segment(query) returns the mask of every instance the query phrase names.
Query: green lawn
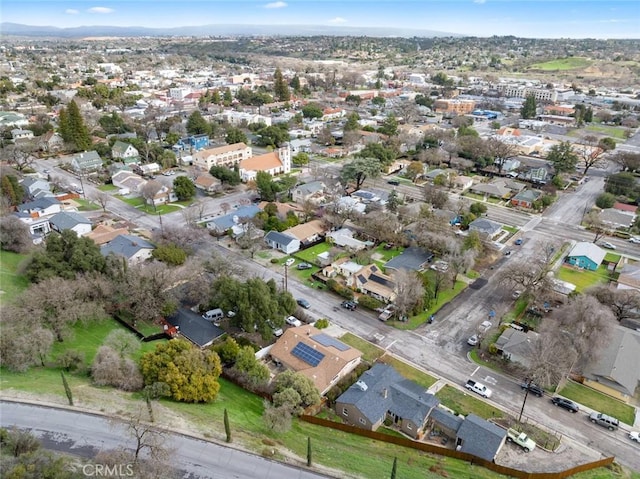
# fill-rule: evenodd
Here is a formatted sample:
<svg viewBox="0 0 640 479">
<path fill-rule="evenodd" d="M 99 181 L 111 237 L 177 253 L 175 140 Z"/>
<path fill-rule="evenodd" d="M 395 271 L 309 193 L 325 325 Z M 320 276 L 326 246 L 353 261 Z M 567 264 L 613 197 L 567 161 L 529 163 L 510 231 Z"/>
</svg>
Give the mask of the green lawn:
<svg viewBox="0 0 640 479">
<path fill-rule="evenodd" d="M 301 260 L 309 263 L 316 264 L 317 259 L 317 255 L 326 252 L 330 250 L 332 246 L 329 242 L 324 242 L 316 245 L 312 247 L 295 253 L 295 257 Z"/>
<path fill-rule="evenodd" d="M 569 381 L 559 392 L 559 394 L 575 401 L 589 408 L 617 418 L 621 421 L 629 425 L 633 425 L 635 416 L 633 407 L 602 393 L 575 382 Z"/>
<path fill-rule="evenodd" d="M 567 58 L 557 59 L 541 63 L 533 64 L 528 68 L 547 71 L 558 71 L 578 69 L 585 68 L 591 65 L 591 61 L 585 58 L 577 57 L 569 57 Z"/>
<path fill-rule="evenodd" d="M 26 277 L 19 274 L 18 272 L 22 264 L 28 259 L 29 255 L 22 255 L 2 250 L 0 250 L 0 303 L 4 303 L 13 299 L 21 292 L 29 286 L 29 282 Z"/>
<path fill-rule="evenodd" d="M 502 229 L 512 234 L 513 235 L 515 234 L 520 230 L 516 227 L 512 227 L 504 225 L 503 225 Z"/>
<path fill-rule="evenodd" d="M 73 200 L 76 202 L 80 205 L 79 210 L 82 211 L 93 211 L 101 209 L 101 207 L 95 203 L 89 200 L 88 200 L 80 198 Z"/>
<path fill-rule="evenodd" d="M 340 340 L 346 344 L 362 352 L 363 354 L 362 358 L 366 361 L 372 363 L 386 352 L 377 346 L 351 333 L 347 333 L 340 337 Z"/>
<path fill-rule="evenodd" d="M 622 255 L 609 252 L 607 252 L 604 259 L 605 262 L 616 263 L 620 262 L 621 256 Z"/>
<path fill-rule="evenodd" d="M 383 243 L 374 248 L 374 253 L 378 254 L 384 260 L 381 260 L 385 263 L 402 253 L 404 249 L 403 247 L 394 247 L 390 249 L 385 249 L 384 247 L 387 243 Z"/>
<path fill-rule="evenodd" d="M 467 415 L 471 413 L 475 414 L 485 419 L 504 417 L 504 413 L 500 410 L 481 400 L 471 392 L 464 392 L 447 385 L 437 392 L 436 396 L 442 404 L 459 414 Z"/>
<path fill-rule="evenodd" d="M 556 277 L 559 279 L 576 285 L 576 291 L 580 292 L 592 286 L 602 283 L 606 283 L 609 279 L 609 275 L 605 265 L 600 265 L 596 271 L 582 270 L 575 269 L 564 265 L 556 272 Z"/>
<path fill-rule="evenodd" d="M 391 356 L 385 355 L 379 360 L 384 363 L 393 366 L 403 377 L 411 380 L 427 389 L 437 382 L 438 379 L 412 366 L 405 362 Z"/>
<path fill-rule="evenodd" d="M 118 191 L 119 189 L 118 187 L 113 185 L 114 184 L 107 184 L 97 187 L 100 191 L 109 192 Z"/>
<path fill-rule="evenodd" d="M 584 129 L 588 131 L 603 134 L 611 137 L 615 139 L 624 141 L 626 140 L 625 136 L 626 128 L 602 125 L 587 125 Z"/>
</svg>

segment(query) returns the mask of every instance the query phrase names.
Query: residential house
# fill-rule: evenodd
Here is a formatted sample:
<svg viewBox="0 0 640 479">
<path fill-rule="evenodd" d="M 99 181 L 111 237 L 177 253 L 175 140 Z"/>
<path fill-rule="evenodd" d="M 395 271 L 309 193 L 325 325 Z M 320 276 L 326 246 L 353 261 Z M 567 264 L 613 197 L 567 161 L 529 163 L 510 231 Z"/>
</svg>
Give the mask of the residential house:
<svg viewBox="0 0 640 479">
<path fill-rule="evenodd" d="M 117 140 L 112 147 L 111 153 L 114 160 L 120 160 L 126 164 L 138 163 L 140 160 L 139 156 L 139 152 L 132 144 Z"/>
<path fill-rule="evenodd" d="M 534 202 L 542 196 L 542 192 L 537 190 L 532 190 L 528 189 L 518 193 L 511 199 L 511 203 L 513 206 L 525 208 L 532 208 Z"/>
<path fill-rule="evenodd" d="M 103 164 L 101 158 L 98 153 L 94 150 L 86 152 L 83 152 L 73 156 L 70 161 L 71 166 L 75 172 L 82 174 L 93 172 L 101 169 Z"/>
<path fill-rule="evenodd" d="M 297 154 L 302 152 L 306 153 L 310 153 L 312 148 L 312 143 L 311 139 L 307 138 L 298 138 L 292 134 L 290 130 L 290 137 L 292 138 L 289 143 L 290 143 L 291 151 L 292 156 L 296 156 Z M 300 130 L 302 131 L 310 136 L 310 132 L 304 130 Z"/>
<path fill-rule="evenodd" d="M 272 230 L 267 233 L 264 238 L 265 241 L 271 248 L 279 250 L 288 255 L 296 252 L 300 250 L 300 240 L 292 236 Z"/>
<path fill-rule="evenodd" d="M 271 152 L 241 160 L 239 164 L 241 177 L 244 182 L 255 180 L 258 172 L 260 171 L 268 173 L 272 176 L 280 174 L 287 174 L 291 172 L 291 152 L 288 144 Z"/>
<path fill-rule="evenodd" d="M 396 296 L 394 279 L 382 272 L 378 266 L 372 264 L 362 268 L 353 276 L 347 280 L 347 285 L 353 289 L 374 297 L 379 300 L 388 303 L 392 302 Z"/>
<path fill-rule="evenodd" d="M 480 194 L 501 199 L 509 199 L 515 194 L 525 189 L 526 188 L 526 184 L 518 182 L 505 178 L 498 178 L 488 183 L 480 183 L 472 186 L 469 190 L 473 193 Z"/>
<path fill-rule="evenodd" d="M 58 213 L 62 210 L 62 203 L 54 197 L 43 197 L 21 204 L 16 207 L 16 211 L 20 213 L 25 213 L 35 218 L 51 215 Z"/>
<path fill-rule="evenodd" d="M 373 246 L 374 243 L 370 241 L 361 241 L 354 237 L 354 232 L 348 228 L 341 228 L 341 229 L 327 233 L 326 238 L 332 243 L 336 245 L 347 249 L 350 251 L 358 251 L 370 246 Z"/>
<path fill-rule="evenodd" d="M 473 414 L 469 414 L 464 420 L 457 431 L 456 450 L 474 455 L 488 461 L 494 461 L 497 455 L 504 444 L 507 436 L 506 430 Z"/>
<path fill-rule="evenodd" d="M 51 153 L 59 151 L 64 147 L 64 141 L 60 135 L 51 130 L 40 136 L 38 143 L 38 147 L 41 151 L 46 152 L 51 152 Z"/>
<path fill-rule="evenodd" d="M 336 210 L 341 213 L 349 212 L 356 213 L 364 213 L 366 210 L 366 204 L 360 201 L 360 199 L 349 196 L 343 196 L 336 201 L 335 206 Z"/>
<path fill-rule="evenodd" d="M 469 223 L 469 231 L 477 231 L 480 235 L 489 239 L 493 239 L 502 229 L 502 225 L 501 224 L 485 218 L 479 218 Z"/>
<path fill-rule="evenodd" d="M 192 135 L 188 137 L 184 137 L 179 139 L 178 141 L 173 147 L 174 150 L 183 151 L 191 151 L 189 152 L 204 150 L 209 146 L 209 137 L 205 133 L 200 135 Z"/>
<path fill-rule="evenodd" d="M 545 185 L 548 181 L 550 175 L 548 170 L 542 166 L 537 168 L 531 168 L 525 172 L 518 175 L 518 178 L 540 185 Z"/>
<path fill-rule="evenodd" d="M 101 246 L 101 254 L 105 257 L 112 253 L 116 255 L 125 257 L 129 263 L 134 264 L 139 263 L 150 258 L 153 250 L 155 246 L 142 238 L 137 236 L 126 234 L 120 234 L 111 241 Z"/>
<path fill-rule="evenodd" d="M 637 212 L 638 206 L 619 202 L 615 202 L 613 206 L 614 209 L 634 214 L 638 213 Z"/>
<path fill-rule="evenodd" d="M 285 368 L 299 373 L 310 379 L 322 396 L 344 377 L 354 370 L 360 362 L 362 353 L 356 349 L 326 334 L 322 333 L 312 325 L 302 325 L 304 326 L 287 328 L 284 333 L 276 342 L 271 349 L 269 354 L 273 360 L 281 364 Z"/>
<path fill-rule="evenodd" d="M 458 189 L 463 190 L 469 189 L 473 186 L 474 182 L 472 177 L 470 177 L 463 175 L 458 175 L 453 177 L 453 186 Z"/>
<path fill-rule="evenodd" d="M 300 242 L 300 247 L 307 247 L 323 240 L 326 232 L 326 230 L 323 224 L 322 220 L 313 220 L 305 223 L 297 225 L 282 232 L 288 235 L 297 238 Z"/>
<path fill-rule="evenodd" d="M 172 188 L 162 185 L 154 197 L 146 200 L 148 204 L 155 206 L 153 207 L 160 205 L 178 201 L 178 199 L 175 193 Z"/>
<path fill-rule="evenodd" d="M 298 219 L 302 219 L 305 215 L 302 207 L 298 205 L 293 203 L 271 202 L 262 201 L 257 205 L 263 212 L 268 205 L 275 205 L 276 209 L 276 215 L 279 219 L 284 220 L 291 214 L 294 214 Z"/>
<path fill-rule="evenodd" d="M 126 195 L 139 193 L 144 185 L 146 184 L 147 180 L 136 174 L 131 171 L 123 169 L 115 173 L 112 177 L 112 184 L 119 188 L 119 194 Z"/>
<path fill-rule="evenodd" d="M 252 155 L 252 148 L 243 143 L 236 143 L 234 144 L 221 146 L 212 148 L 208 148 L 195 152 L 192 156 L 194 165 L 199 167 L 208 172 L 214 166 L 222 166 L 230 168 L 238 164 L 243 160 L 250 158 Z"/>
<path fill-rule="evenodd" d="M 20 183 L 24 190 L 27 195 L 31 198 L 36 199 L 41 197 L 48 196 L 52 197 L 54 196 L 51 190 L 51 186 L 49 182 L 40 178 L 36 177 L 25 177 Z"/>
<path fill-rule="evenodd" d="M 78 213 L 74 212 L 67 212 L 63 211 L 52 216 L 49 220 L 52 229 L 60 233 L 65 230 L 72 230 L 76 233 L 78 237 L 84 236 L 92 231 L 92 224 L 90 220 Z"/>
<path fill-rule="evenodd" d="M 568 264 L 581 268 L 595 271 L 603 261 L 606 253 L 602 248 L 591 242 L 578 242 L 573 247 L 568 254 L 565 260 Z"/>
<path fill-rule="evenodd" d="M 44 216 L 42 217 L 34 216 L 27 212 L 22 213 L 17 211 L 14 215 L 27 225 L 32 240 L 34 244 L 40 244 L 43 240 L 45 236 L 52 232 L 48 217 Z"/>
<path fill-rule="evenodd" d="M 161 171 L 161 166 L 157 163 L 149 163 L 145 164 L 139 165 L 138 170 L 142 175 L 146 176 L 150 176 L 155 174 Z"/>
<path fill-rule="evenodd" d="M 194 182 L 195 186 L 199 189 L 207 193 L 213 193 L 221 189 L 222 182 L 217 178 L 213 177 L 210 173 L 206 172 L 197 176 Z"/>
<path fill-rule="evenodd" d="M 308 201 L 318 205 L 324 201 L 324 191 L 326 187 L 322 181 L 313 181 L 308 183 L 296 186 L 292 191 L 292 198 L 296 203 L 301 204 Z"/>
<path fill-rule="evenodd" d="M 438 168 L 434 169 L 429 171 L 424 174 L 423 177 L 424 178 L 432 182 L 434 182 L 436 178 L 443 177 L 447 183 L 450 175 L 450 171 Z"/>
<path fill-rule="evenodd" d="M 409 247 L 404 249 L 402 253 L 388 261 L 385 265 L 385 269 L 397 270 L 402 269 L 409 271 L 424 271 L 428 267 L 427 265 L 434 259 L 434 254 L 419 247 Z"/>
<path fill-rule="evenodd" d="M 129 230 L 126 228 L 114 228 L 108 225 L 100 224 L 90 232 L 84 236 L 88 238 L 95 242 L 99 246 L 107 243 L 111 241 L 120 235 L 125 235 L 129 234 Z"/>
<path fill-rule="evenodd" d="M 243 206 L 228 214 L 216 218 L 206 223 L 206 227 L 221 235 L 234 227 L 234 226 L 238 226 L 243 219 L 250 219 L 257 215 L 261 210 L 255 205 L 246 205 L 248 206 Z"/>
<path fill-rule="evenodd" d="M 350 386 L 335 402 L 335 411 L 341 417 L 343 421 L 360 428 L 374 431 L 387 420 L 397 427 L 405 434 L 415 439 L 420 439 L 424 433 L 425 426 L 430 414 L 439 403 L 438 399 L 421 386 L 399 374 L 392 366 L 377 362 L 372 368 L 362 374 L 357 382 Z"/>
<path fill-rule="evenodd" d="M 538 333 L 531 331 L 524 332 L 513 328 L 506 328 L 498 338 L 495 344 L 499 353 L 501 354 L 503 358 L 520 364 L 526 368 L 530 367 L 536 355 L 536 343 L 538 340 Z"/>
<path fill-rule="evenodd" d="M 225 331 L 216 326 L 212 322 L 205 319 L 200 315 L 188 309 L 181 307 L 173 314 L 165 319 L 166 323 L 176 328 L 181 335 L 198 347 L 203 348 L 213 345 L 214 341 L 224 335 Z"/>
<path fill-rule="evenodd" d="M 640 380 L 640 367 L 638 367 L 640 355 L 640 332 L 616 324 L 612 329 L 611 336 L 595 361 L 591 362 L 584 370 L 584 385 L 588 386 L 625 402 L 630 402 L 634 395 Z"/>
<path fill-rule="evenodd" d="M 17 128 L 18 129 L 12 129 L 11 132 L 12 140 L 15 142 L 21 140 L 29 140 L 34 138 L 34 135 L 32 130 L 25 129 L 21 129 Z"/>
<path fill-rule="evenodd" d="M 606 208 L 601 211 L 599 216 L 601 221 L 606 225 L 613 229 L 629 229 L 633 224 L 636 217 L 635 213 L 614 208 Z"/>
</svg>

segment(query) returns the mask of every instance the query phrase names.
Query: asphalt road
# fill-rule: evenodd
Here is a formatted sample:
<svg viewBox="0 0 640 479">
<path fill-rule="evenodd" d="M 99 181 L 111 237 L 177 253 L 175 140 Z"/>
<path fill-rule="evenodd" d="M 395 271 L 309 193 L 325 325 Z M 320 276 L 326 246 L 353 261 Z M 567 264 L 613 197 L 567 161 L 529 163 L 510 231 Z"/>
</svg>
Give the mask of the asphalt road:
<svg viewBox="0 0 640 479">
<path fill-rule="evenodd" d="M 99 452 L 123 447 L 130 449 L 135 446 L 134 440 L 128 437 L 125 426 L 115 425 L 105 417 L 67 410 L 1 401 L 0 422 L 3 427 L 16 427 L 29 430 L 41 440 L 45 448 L 85 458 L 93 457 Z M 290 466 L 242 451 L 171 432 L 164 432 L 165 441 L 164 446 L 171 451 L 171 465 L 185 476 L 194 479 L 317 479 L 330 477 L 303 469 Z"/>
</svg>

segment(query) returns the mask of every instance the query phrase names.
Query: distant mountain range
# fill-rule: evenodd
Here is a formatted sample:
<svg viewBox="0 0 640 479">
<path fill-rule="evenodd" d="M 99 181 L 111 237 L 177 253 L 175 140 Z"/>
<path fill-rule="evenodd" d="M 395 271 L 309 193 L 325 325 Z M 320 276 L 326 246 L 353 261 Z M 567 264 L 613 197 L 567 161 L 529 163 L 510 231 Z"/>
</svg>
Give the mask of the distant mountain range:
<svg viewBox="0 0 640 479">
<path fill-rule="evenodd" d="M 65 38 L 102 37 L 152 37 L 185 36 L 199 37 L 208 36 L 359 36 L 382 37 L 460 37 L 461 35 L 437 31 L 405 28 L 387 27 L 357 27 L 306 25 L 242 25 L 238 24 L 190 26 L 169 28 L 128 27 L 106 26 L 87 26 L 67 28 L 61 28 L 50 26 L 34 26 L 4 22 L 0 26 L 0 36 L 41 37 Z"/>
</svg>

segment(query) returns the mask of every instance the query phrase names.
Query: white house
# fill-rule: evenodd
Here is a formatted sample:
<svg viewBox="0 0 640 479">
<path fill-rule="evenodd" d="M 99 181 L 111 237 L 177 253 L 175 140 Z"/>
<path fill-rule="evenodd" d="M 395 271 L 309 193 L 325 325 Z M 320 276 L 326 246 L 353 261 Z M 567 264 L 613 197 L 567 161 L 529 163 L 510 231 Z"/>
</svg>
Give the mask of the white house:
<svg viewBox="0 0 640 479">
<path fill-rule="evenodd" d="M 291 172 L 291 151 L 288 143 L 286 146 L 265 154 L 256 156 L 240 161 L 240 176 L 244 182 L 255 180 L 258 171 L 263 171 L 269 173 L 272 177 L 281 174 L 287 174 Z"/>
<path fill-rule="evenodd" d="M 300 248 L 300 240 L 292 236 L 272 230 L 265 235 L 264 240 L 271 248 L 279 250 L 286 254 L 291 254 L 297 252 Z"/>
<path fill-rule="evenodd" d="M 52 229 L 60 233 L 65 230 L 73 230 L 77 235 L 79 237 L 83 236 L 91 232 L 92 228 L 92 224 L 90 220 L 78 213 L 74 212 L 65 212 L 63 211 L 52 216 L 49 220 Z"/>
<path fill-rule="evenodd" d="M 106 257 L 111 253 L 121 256 L 124 256 L 130 264 L 139 263 L 151 257 L 152 252 L 154 248 L 152 244 L 140 237 L 132 235 L 121 234 L 101 247 L 101 254 Z"/>
</svg>

